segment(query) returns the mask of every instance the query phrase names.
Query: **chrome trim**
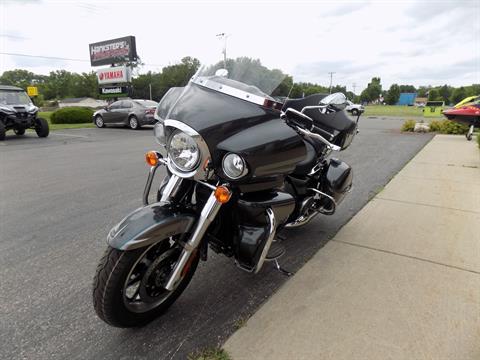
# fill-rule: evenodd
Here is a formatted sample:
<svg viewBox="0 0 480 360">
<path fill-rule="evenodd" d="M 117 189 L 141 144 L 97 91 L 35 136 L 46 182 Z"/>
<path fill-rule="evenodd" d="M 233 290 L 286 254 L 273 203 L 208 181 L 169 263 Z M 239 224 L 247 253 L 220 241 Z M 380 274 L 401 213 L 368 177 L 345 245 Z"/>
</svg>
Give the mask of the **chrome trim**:
<svg viewBox="0 0 480 360">
<path fill-rule="evenodd" d="M 312 167 L 312 168 L 308 174 L 306 175 L 311 176 L 313 175 L 319 171 L 323 168 L 323 164 L 324 163 L 320 162 L 318 163 Z"/>
<path fill-rule="evenodd" d="M 288 112 L 292 112 L 292 113 L 296 114 L 296 115 L 308 120 L 312 123 L 311 129 L 313 129 L 314 123 L 313 119 L 304 113 L 292 108 L 287 108 L 284 114 L 288 117 Z"/>
<path fill-rule="evenodd" d="M 171 119 L 166 119 L 164 122 L 166 139 L 167 147 L 167 151 L 169 146 L 170 138 L 176 129 L 180 130 L 193 138 L 199 148 L 200 154 L 198 165 L 194 170 L 187 172 L 181 170 L 176 167 L 170 159 L 167 159 L 167 166 L 171 173 L 183 178 L 193 178 L 196 180 L 206 180 L 209 174 L 204 165 L 207 161 L 211 159 L 211 155 L 207 144 L 199 133 L 189 126 L 182 122 Z"/>
<path fill-rule="evenodd" d="M 206 77 L 196 77 L 191 81 L 196 84 L 210 89 L 216 91 L 250 102 L 259 105 L 264 106 L 266 101 L 275 101 L 275 100 L 250 93 L 227 85 L 221 84 L 215 81 L 211 80 Z"/>
<path fill-rule="evenodd" d="M 182 273 L 185 267 L 188 263 L 192 254 L 200 244 L 201 241 L 206 231 L 218 212 L 222 204 L 218 202 L 213 191 L 212 191 L 204 207 L 189 239 L 186 243 L 178 262 L 176 264 L 165 286 L 166 290 L 173 291 L 181 279 Z"/>
<path fill-rule="evenodd" d="M 143 205 L 145 206 L 149 205 L 148 198 L 150 191 L 153 179 L 156 171 L 159 166 L 159 164 L 150 167 L 148 176 L 146 184 L 144 189 L 143 196 L 142 201 L 143 199 Z"/>
<path fill-rule="evenodd" d="M 241 178 L 248 174 L 249 171 L 245 159 L 241 156 L 235 153 L 231 152 L 229 152 L 223 157 L 222 162 L 222 170 L 226 177 L 233 180 L 236 180 Z M 225 167 L 224 164 L 225 158 L 229 155 L 237 155 L 242 161 L 243 165 L 243 169 L 242 173 L 238 176 L 236 177 L 232 177 L 228 175 L 225 171 Z"/>
<path fill-rule="evenodd" d="M 303 114 L 305 110 L 320 109 L 324 109 L 328 107 L 328 105 L 319 105 L 315 106 L 306 106 L 302 108 L 301 113 Z"/>
<path fill-rule="evenodd" d="M 171 200 L 176 194 L 177 193 L 181 183 L 184 179 L 174 174 L 173 173 L 165 186 L 164 190 L 163 190 L 160 202 L 170 202 Z"/>
<path fill-rule="evenodd" d="M 323 143 L 330 149 L 334 151 L 341 151 L 341 147 L 331 143 L 322 136 L 318 134 L 310 132 L 310 131 L 297 127 L 297 130 L 303 134 L 307 136 L 312 137 L 317 139 Z"/>
<path fill-rule="evenodd" d="M 328 198 L 332 203 L 333 205 L 333 209 L 328 211 L 329 212 L 324 212 L 320 210 L 316 210 L 322 214 L 331 215 L 336 211 L 337 204 L 334 198 L 331 196 L 317 189 L 313 188 L 307 188 L 307 190 L 310 190 L 318 194 Z"/>
<path fill-rule="evenodd" d="M 287 228 L 295 228 L 300 227 L 307 224 L 308 223 L 316 216 L 320 213 L 316 211 L 313 211 L 311 214 L 307 215 L 302 215 L 294 221 L 285 225 L 284 227 Z"/>
<path fill-rule="evenodd" d="M 199 183 L 205 186 L 214 191 L 215 191 L 217 187 L 216 186 L 203 181 L 197 180 L 197 183 Z"/>
<path fill-rule="evenodd" d="M 276 221 L 274 213 L 272 209 L 267 207 L 266 212 L 270 223 L 269 234 L 266 243 L 263 249 L 260 257 L 255 267 L 254 273 L 257 274 L 261 269 L 264 263 L 269 250 L 274 238 L 276 230 Z"/>
<path fill-rule="evenodd" d="M 158 161 L 157 165 L 153 166 L 150 167 L 149 172 L 142 199 L 143 203 L 144 207 L 145 206 L 149 205 L 148 198 L 151 188 L 152 183 L 157 169 L 160 165 L 166 165 L 166 160 L 161 157 L 160 153 L 157 152 Z"/>
</svg>

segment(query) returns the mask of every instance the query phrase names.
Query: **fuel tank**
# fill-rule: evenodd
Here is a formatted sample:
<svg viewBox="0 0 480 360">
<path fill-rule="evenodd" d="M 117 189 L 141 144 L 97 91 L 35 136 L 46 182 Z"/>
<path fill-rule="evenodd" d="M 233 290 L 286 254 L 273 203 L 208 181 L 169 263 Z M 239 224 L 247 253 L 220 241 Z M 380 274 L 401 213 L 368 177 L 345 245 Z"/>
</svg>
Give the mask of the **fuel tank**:
<svg viewBox="0 0 480 360">
<path fill-rule="evenodd" d="M 304 159 L 306 155 L 306 148 L 301 137 L 280 118 L 278 111 L 266 108 L 256 104 L 191 83 L 184 90 L 181 98 L 170 110 L 167 117 L 183 122 L 197 131 L 207 143 L 213 159 L 213 164 L 218 176 L 224 177 L 221 164 L 225 154 L 232 152 L 242 156 L 246 161 L 249 172 L 245 177 L 236 181 L 228 180 L 244 187 L 244 191 L 258 191 L 275 183 L 294 170 L 296 164 Z"/>
</svg>

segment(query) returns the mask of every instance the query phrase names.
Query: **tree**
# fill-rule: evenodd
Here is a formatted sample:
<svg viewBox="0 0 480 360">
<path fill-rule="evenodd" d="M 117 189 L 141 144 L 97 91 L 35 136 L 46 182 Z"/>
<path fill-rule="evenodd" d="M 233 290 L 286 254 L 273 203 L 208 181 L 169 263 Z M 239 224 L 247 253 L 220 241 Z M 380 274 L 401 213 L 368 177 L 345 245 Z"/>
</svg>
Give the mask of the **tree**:
<svg viewBox="0 0 480 360">
<path fill-rule="evenodd" d="M 26 70 L 20 69 L 14 69 L 16 70 L 5 71 L 0 78 L 0 83 L 6 85 L 18 86 L 24 89 L 29 86 L 35 84 L 42 83 L 44 79 L 44 76 L 35 74 Z"/>
<path fill-rule="evenodd" d="M 450 98 L 452 94 L 453 89 L 454 88 L 447 85 L 444 85 L 438 89 L 439 95 L 439 96 L 444 102 L 448 104 L 450 102 Z"/>
<path fill-rule="evenodd" d="M 395 105 L 398 101 L 400 96 L 401 88 L 396 84 L 392 84 L 385 98 L 386 103 L 390 105 Z"/>
<path fill-rule="evenodd" d="M 417 92 L 416 88 L 412 85 L 399 85 L 399 89 L 400 93 L 415 93 Z"/>
<path fill-rule="evenodd" d="M 462 86 L 462 87 L 454 89 L 451 96 L 451 100 L 450 98 L 452 104 L 456 104 L 468 96 L 467 95 L 465 88 Z"/>
<path fill-rule="evenodd" d="M 380 96 L 382 92 L 381 80 L 380 77 L 373 77 L 371 81 L 368 85 L 366 89 L 363 90 L 360 96 L 361 101 L 365 101 L 370 102 L 377 100 Z"/>
<path fill-rule="evenodd" d="M 421 86 L 418 88 L 417 95 L 419 97 L 427 97 L 428 93 L 428 92 L 431 88 L 430 84 L 429 86 Z"/>
<path fill-rule="evenodd" d="M 442 99 L 440 93 L 438 89 L 431 89 L 428 94 L 428 101 L 441 101 Z"/>
</svg>

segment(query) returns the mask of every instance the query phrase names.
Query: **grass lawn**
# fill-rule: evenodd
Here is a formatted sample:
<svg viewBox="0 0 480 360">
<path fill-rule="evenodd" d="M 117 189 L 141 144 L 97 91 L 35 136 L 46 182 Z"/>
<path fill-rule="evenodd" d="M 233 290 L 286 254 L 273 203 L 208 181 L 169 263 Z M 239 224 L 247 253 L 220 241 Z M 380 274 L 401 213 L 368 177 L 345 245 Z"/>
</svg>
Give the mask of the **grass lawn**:
<svg viewBox="0 0 480 360">
<path fill-rule="evenodd" d="M 52 113 L 53 112 L 39 112 L 38 116 L 44 118 L 48 121 L 50 130 L 72 129 L 79 128 L 92 128 L 96 126 L 91 122 L 89 123 L 77 124 L 52 124 L 50 121 L 50 117 Z"/>
<path fill-rule="evenodd" d="M 423 117 L 422 108 L 411 106 L 406 106 L 384 105 L 365 105 L 365 111 L 364 116 L 393 116 L 406 117 L 410 116 L 417 117 Z"/>
</svg>

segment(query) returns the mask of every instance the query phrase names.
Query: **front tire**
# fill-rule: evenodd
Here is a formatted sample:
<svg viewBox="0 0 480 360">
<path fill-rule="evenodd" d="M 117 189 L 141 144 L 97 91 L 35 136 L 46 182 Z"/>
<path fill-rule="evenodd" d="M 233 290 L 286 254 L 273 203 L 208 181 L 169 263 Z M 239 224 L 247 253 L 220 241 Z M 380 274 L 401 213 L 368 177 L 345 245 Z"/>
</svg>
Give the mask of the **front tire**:
<svg viewBox="0 0 480 360">
<path fill-rule="evenodd" d="M 351 113 L 353 114 L 351 115 L 357 116 L 359 112 L 358 109 L 352 109 Z"/>
<path fill-rule="evenodd" d="M 93 301 L 95 310 L 98 316 L 109 325 L 122 328 L 142 326 L 164 313 L 175 301 L 185 289 L 193 276 L 199 261 L 199 256 L 195 255 L 184 276 L 175 290 L 167 291 L 160 285 L 168 277 L 180 254 L 182 249 L 176 242 L 172 245 L 170 240 L 166 239 L 152 246 L 128 251 L 123 251 L 109 247 L 106 251 L 97 268 L 93 288 Z"/>
<path fill-rule="evenodd" d="M 129 126 L 132 130 L 136 130 L 140 128 L 141 127 L 139 122 L 137 118 L 135 116 L 131 116 L 128 120 L 129 124 Z"/>
<path fill-rule="evenodd" d="M 35 130 L 38 136 L 39 137 L 44 138 L 42 137 L 47 137 L 49 134 L 49 126 L 47 120 L 46 120 L 42 118 L 37 118 L 37 121 L 35 126 Z"/>
<path fill-rule="evenodd" d="M 5 138 L 6 132 L 5 125 L 0 120 L 0 141 L 3 141 Z"/>
<path fill-rule="evenodd" d="M 95 125 L 99 128 L 104 128 L 105 126 L 104 120 L 103 120 L 102 116 L 98 115 L 95 118 Z"/>
</svg>

